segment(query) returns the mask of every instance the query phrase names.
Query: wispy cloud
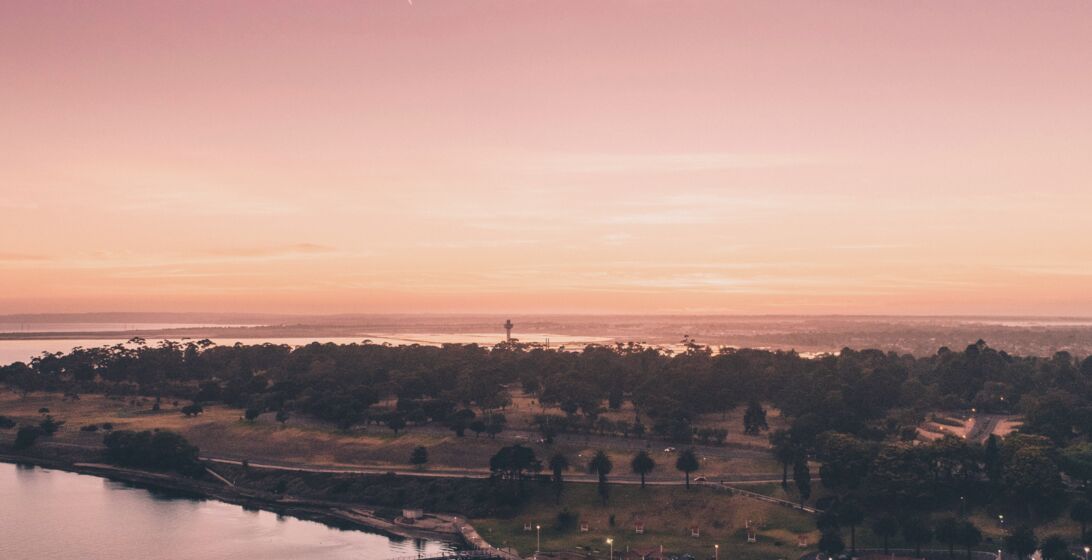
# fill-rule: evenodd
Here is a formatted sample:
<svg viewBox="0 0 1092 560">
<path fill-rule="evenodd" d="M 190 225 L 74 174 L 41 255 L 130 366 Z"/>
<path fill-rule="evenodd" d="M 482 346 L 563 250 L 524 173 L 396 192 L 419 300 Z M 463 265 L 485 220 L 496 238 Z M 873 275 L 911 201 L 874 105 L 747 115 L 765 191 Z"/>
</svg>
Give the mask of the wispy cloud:
<svg viewBox="0 0 1092 560">
<path fill-rule="evenodd" d="M 130 212 L 165 211 L 173 213 L 191 214 L 207 216 L 284 215 L 297 213 L 299 206 L 290 200 L 261 195 L 254 195 L 230 189 L 210 186 L 181 185 L 177 188 L 165 187 L 143 188 L 138 187 L 131 189 L 126 198 L 116 204 L 116 208 Z"/>
<path fill-rule="evenodd" d="M 0 263 L 30 263 L 41 262 L 50 260 L 50 256 L 39 254 L 16 253 L 10 252 L 0 252 Z"/>
<path fill-rule="evenodd" d="M 691 153 L 646 154 L 630 153 L 610 153 L 552 154 L 530 159 L 522 164 L 522 168 L 526 171 L 556 173 L 589 173 L 593 174 L 702 172 L 740 169 L 769 168 L 806 165 L 820 163 L 820 159 L 796 155 L 718 152 L 697 152 Z"/>
<path fill-rule="evenodd" d="M 212 256 L 217 256 L 239 258 L 264 258 L 330 254 L 336 251 L 335 247 L 311 243 L 299 243 L 288 245 L 257 247 L 247 247 L 214 249 L 207 253 Z"/>
</svg>

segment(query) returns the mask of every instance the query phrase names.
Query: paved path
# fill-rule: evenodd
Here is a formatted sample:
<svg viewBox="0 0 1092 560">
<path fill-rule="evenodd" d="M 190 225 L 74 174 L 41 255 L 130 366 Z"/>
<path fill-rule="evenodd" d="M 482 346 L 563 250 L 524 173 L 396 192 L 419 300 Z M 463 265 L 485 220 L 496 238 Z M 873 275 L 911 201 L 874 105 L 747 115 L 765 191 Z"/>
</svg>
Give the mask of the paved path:
<svg viewBox="0 0 1092 560">
<path fill-rule="evenodd" d="M 983 444 L 993 432 L 997 426 L 1005 417 L 1004 415 L 981 414 L 977 414 L 971 418 L 973 424 L 967 435 L 966 439 L 970 442 Z"/>
</svg>

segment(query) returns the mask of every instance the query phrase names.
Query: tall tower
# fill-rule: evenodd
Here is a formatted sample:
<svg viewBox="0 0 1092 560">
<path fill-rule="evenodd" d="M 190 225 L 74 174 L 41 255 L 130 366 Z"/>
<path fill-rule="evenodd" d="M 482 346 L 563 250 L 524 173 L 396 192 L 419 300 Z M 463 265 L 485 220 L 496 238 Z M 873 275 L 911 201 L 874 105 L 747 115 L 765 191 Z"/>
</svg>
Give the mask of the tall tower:
<svg viewBox="0 0 1092 560">
<path fill-rule="evenodd" d="M 506 341 L 511 341 L 511 332 L 514 325 L 509 318 L 503 326 L 506 331 Z"/>
</svg>

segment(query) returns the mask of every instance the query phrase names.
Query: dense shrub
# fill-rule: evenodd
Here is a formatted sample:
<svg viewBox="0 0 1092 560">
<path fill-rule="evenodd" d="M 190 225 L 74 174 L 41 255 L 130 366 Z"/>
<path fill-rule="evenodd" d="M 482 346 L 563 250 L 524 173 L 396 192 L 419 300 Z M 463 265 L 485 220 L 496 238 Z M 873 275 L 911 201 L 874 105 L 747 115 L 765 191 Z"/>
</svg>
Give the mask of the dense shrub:
<svg viewBox="0 0 1092 560">
<path fill-rule="evenodd" d="M 37 426 L 24 426 L 19 429 L 16 435 L 13 446 L 17 450 L 21 450 L 29 448 L 36 442 L 38 438 L 45 434 L 41 428 Z"/>
<path fill-rule="evenodd" d="M 198 459 L 198 448 L 188 443 L 181 435 L 168 431 L 147 431 L 137 432 L 122 430 L 113 432 L 105 436 L 103 441 L 107 448 L 107 457 L 112 463 L 123 466 L 162 471 L 173 471 L 192 476 L 200 476 L 204 470 Z"/>
</svg>

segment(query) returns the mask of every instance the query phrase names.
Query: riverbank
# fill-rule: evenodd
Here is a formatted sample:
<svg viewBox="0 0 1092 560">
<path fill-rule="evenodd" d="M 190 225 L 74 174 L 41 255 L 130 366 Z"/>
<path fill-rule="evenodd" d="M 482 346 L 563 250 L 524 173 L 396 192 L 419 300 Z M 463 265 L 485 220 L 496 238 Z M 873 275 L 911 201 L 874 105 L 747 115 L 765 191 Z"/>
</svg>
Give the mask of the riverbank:
<svg viewBox="0 0 1092 560">
<path fill-rule="evenodd" d="M 401 522 L 382 518 L 373 509 L 326 501 L 274 494 L 236 486 L 229 480 L 210 470 L 209 480 L 197 480 L 174 474 L 153 472 L 118 467 L 96 462 L 87 462 L 6 451 L 0 453 L 0 462 L 29 465 L 75 473 L 96 476 L 142 487 L 173 492 L 196 498 L 217 500 L 250 509 L 257 509 L 321 523 L 339 528 L 357 529 L 399 538 L 436 540 L 477 548 L 491 548 L 480 537 L 473 542 L 464 537 L 469 533 L 477 533 L 462 520 L 449 516 L 430 514 L 431 523 L 411 526 Z"/>
</svg>

